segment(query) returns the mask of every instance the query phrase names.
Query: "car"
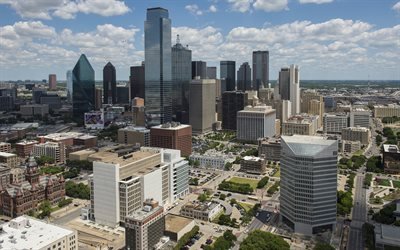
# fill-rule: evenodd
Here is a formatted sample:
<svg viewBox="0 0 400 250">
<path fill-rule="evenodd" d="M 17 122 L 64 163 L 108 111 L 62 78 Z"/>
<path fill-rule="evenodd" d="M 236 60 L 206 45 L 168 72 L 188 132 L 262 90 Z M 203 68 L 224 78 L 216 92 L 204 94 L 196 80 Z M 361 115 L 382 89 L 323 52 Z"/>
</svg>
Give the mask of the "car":
<svg viewBox="0 0 400 250">
<path fill-rule="evenodd" d="M 206 242 L 207 246 L 208 245 L 212 244 L 213 240 L 211 239 L 207 239 Z"/>
</svg>

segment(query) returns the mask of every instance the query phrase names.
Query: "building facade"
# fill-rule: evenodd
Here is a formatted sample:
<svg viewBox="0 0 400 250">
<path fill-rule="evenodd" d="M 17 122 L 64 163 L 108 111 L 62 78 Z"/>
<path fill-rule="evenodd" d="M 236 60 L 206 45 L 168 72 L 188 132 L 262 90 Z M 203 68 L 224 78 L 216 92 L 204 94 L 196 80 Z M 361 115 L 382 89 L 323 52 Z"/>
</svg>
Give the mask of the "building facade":
<svg viewBox="0 0 400 250">
<path fill-rule="evenodd" d="M 273 137 L 275 134 L 275 127 L 276 111 L 269 106 L 254 106 L 256 107 L 247 106 L 242 110 L 237 112 L 237 140 L 256 142 L 259 138 L 268 137 Z"/>
<path fill-rule="evenodd" d="M 110 63 L 112 62 L 109 62 L 104 66 L 103 71 L 103 103 L 106 104 L 116 104 L 116 71 L 115 67 Z"/>
<path fill-rule="evenodd" d="M 16 155 L 12 153 L 0 152 L 0 163 L 2 163 L 8 167 L 11 168 L 16 168 L 19 163 L 17 155 Z"/>
<path fill-rule="evenodd" d="M 79 59 L 74 68 L 72 72 L 73 88 L 73 93 L 72 97 L 73 103 L 73 116 L 83 120 L 83 113 L 91 111 L 95 108 L 95 74 L 94 70 L 88 60 L 86 56 L 82 54 Z"/>
<path fill-rule="evenodd" d="M 127 126 L 129 127 L 122 128 L 118 130 L 118 143 L 131 144 L 135 145 L 146 146 L 146 147 L 150 146 L 150 130 L 145 128 L 146 127 L 141 127 Z"/>
<path fill-rule="evenodd" d="M 57 88 L 57 81 L 56 74 L 49 74 L 49 89 L 52 90 L 56 90 Z"/>
<path fill-rule="evenodd" d="M 130 67 L 130 78 L 129 76 L 130 82 L 130 99 L 134 99 L 136 97 L 143 98 L 144 100 L 145 96 L 145 66 L 143 62 L 141 66 L 134 66 Z"/>
<path fill-rule="evenodd" d="M 278 161 L 280 160 L 281 152 L 281 143 L 280 139 L 274 138 L 263 138 L 258 140 L 258 155 L 261 157 L 265 158 L 265 160 L 272 161 Z"/>
<path fill-rule="evenodd" d="M 11 151 L 11 144 L 9 143 L 4 142 L 0 142 L 0 152 L 10 153 Z"/>
<path fill-rule="evenodd" d="M 247 106 L 246 102 L 248 94 L 246 93 L 235 91 L 227 91 L 223 93 L 222 98 L 222 128 L 226 130 L 236 130 L 237 128 L 237 112 L 243 110 L 245 106 Z"/>
<path fill-rule="evenodd" d="M 336 140 L 327 140 L 320 137 L 308 136 L 282 136 L 281 174 L 280 191 L 281 189 L 280 204 L 281 220 L 290 227 L 297 233 L 308 235 L 316 234 L 325 230 L 329 230 L 334 231 L 336 223 L 337 183 L 337 161 L 338 145 Z"/>
<path fill-rule="evenodd" d="M 250 90 L 252 89 L 251 82 L 251 70 L 250 66 L 248 62 L 244 62 L 239 68 L 239 69 L 237 72 L 237 90 L 239 90 L 245 92 L 246 90 Z"/>
<path fill-rule="evenodd" d="M 32 155 L 36 157 L 45 156 L 47 156 L 53 158 L 55 163 L 61 164 L 65 163 L 66 159 L 66 151 L 65 146 L 63 143 L 49 142 L 44 142 L 46 143 L 42 143 L 33 145 Z"/>
<path fill-rule="evenodd" d="M 168 123 L 156 126 L 151 127 L 150 132 L 150 145 L 153 147 L 157 147 L 180 150 L 183 156 L 189 156 L 192 152 L 192 128 L 190 125 L 186 125 L 173 122 L 172 123 Z"/>
<path fill-rule="evenodd" d="M 347 114 L 324 114 L 323 117 L 323 129 L 324 133 L 341 133 L 343 129 L 349 127 L 349 118 Z"/>
<path fill-rule="evenodd" d="M 292 114 L 296 114 L 300 113 L 300 88 L 299 69 L 297 65 L 292 65 L 288 68 L 282 68 L 279 74 L 279 84 L 278 90 L 280 99 L 285 100 L 290 100 L 291 104 L 291 110 Z"/>
<path fill-rule="evenodd" d="M 218 203 L 214 202 L 210 202 L 198 203 L 189 202 L 182 206 L 180 213 L 183 216 L 189 217 L 195 219 L 206 221 L 212 221 L 222 210 L 223 212 L 223 207 Z"/>
<path fill-rule="evenodd" d="M 226 83 L 226 91 L 235 91 L 236 89 L 236 65 L 235 61 L 221 61 L 220 64 L 220 79 L 225 79 Z"/>
<path fill-rule="evenodd" d="M 240 164 L 240 171 L 243 172 L 251 174 L 260 175 L 261 175 L 265 174 L 266 170 L 266 164 L 265 159 L 259 157 L 249 156 L 245 156 L 242 160 Z"/>
<path fill-rule="evenodd" d="M 350 127 L 358 127 L 356 126 L 367 128 L 369 129 L 370 125 L 370 111 L 362 109 L 363 108 L 352 108 L 350 112 Z"/>
<path fill-rule="evenodd" d="M 385 106 L 383 105 L 378 105 L 374 106 L 374 117 L 377 118 L 392 117 L 397 116 L 395 117 L 400 117 L 400 105 L 394 104 L 389 104 Z"/>
<path fill-rule="evenodd" d="M 207 65 L 205 61 L 192 61 L 191 64 L 191 73 L 192 78 L 190 79 L 207 79 Z"/>
<path fill-rule="evenodd" d="M 342 129 L 342 140 L 353 141 L 360 141 L 361 144 L 365 145 L 369 144 L 371 136 L 371 133 L 369 129 L 364 127 L 350 127 Z"/>
<path fill-rule="evenodd" d="M 255 90 L 259 90 L 260 88 L 267 87 L 269 82 L 269 51 L 253 51 L 252 57 L 253 75 L 253 89 Z"/>
</svg>

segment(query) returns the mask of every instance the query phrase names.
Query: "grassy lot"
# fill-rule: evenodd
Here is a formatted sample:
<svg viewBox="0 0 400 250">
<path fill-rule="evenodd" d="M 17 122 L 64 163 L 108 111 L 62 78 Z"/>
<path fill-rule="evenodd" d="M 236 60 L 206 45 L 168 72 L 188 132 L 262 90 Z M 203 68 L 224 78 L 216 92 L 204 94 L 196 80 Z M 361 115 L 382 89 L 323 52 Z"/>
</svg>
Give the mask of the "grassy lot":
<svg viewBox="0 0 400 250">
<path fill-rule="evenodd" d="M 224 214 L 224 210 L 223 210 L 219 212 L 212 221 L 214 223 L 218 224 L 219 218 L 220 216 Z"/>
<path fill-rule="evenodd" d="M 396 188 L 400 188 L 400 181 L 392 181 L 393 187 Z"/>
<path fill-rule="evenodd" d="M 391 184 L 390 186 L 390 181 L 386 179 L 377 179 L 377 181 L 378 185 L 385 186 L 389 186 L 390 188 Z"/>
<path fill-rule="evenodd" d="M 276 171 L 272 177 L 280 177 L 280 169 L 277 170 L 279 171 Z"/>
<path fill-rule="evenodd" d="M 240 202 L 237 203 L 247 212 L 251 209 L 252 209 L 253 205 L 248 203 Z"/>
<path fill-rule="evenodd" d="M 363 155 L 364 151 L 365 150 L 361 149 L 357 151 L 352 155 L 357 155 L 358 156 Z"/>
<path fill-rule="evenodd" d="M 258 180 L 245 178 L 236 177 L 232 177 L 232 178 L 228 180 L 235 183 L 244 184 L 248 184 L 254 189 L 256 189 L 257 188 Z"/>
</svg>

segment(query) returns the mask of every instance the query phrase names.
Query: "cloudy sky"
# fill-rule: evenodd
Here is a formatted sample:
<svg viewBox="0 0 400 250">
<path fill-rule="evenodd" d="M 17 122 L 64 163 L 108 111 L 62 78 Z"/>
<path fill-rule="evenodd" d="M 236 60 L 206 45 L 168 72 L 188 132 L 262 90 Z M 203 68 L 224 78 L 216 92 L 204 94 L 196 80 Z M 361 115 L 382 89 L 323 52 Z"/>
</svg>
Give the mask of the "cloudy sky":
<svg viewBox="0 0 400 250">
<path fill-rule="evenodd" d="M 180 35 L 181 43 L 191 47 L 193 60 L 207 61 L 208 65 L 218 66 L 220 60 L 236 60 L 237 67 L 244 62 L 251 62 L 251 51 L 256 50 L 270 50 L 270 78 L 276 79 L 280 67 L 295 63 L 300 66 L 302 79 L 363 79 L 400 80 L 400 0 L 203 0 L 199 1 L 173 0 L 156 1 L 148 0 L 0 0 L 0 80 L 46 79 L 49 73 L 56 73 L 59 80 L 65 79 L 65 71 L 73 68 L 81 53 L 85 53 L 96 72 L 96 79 L 102 80 L 102 68 L 109 60 L 116 66 L 118 80 L 128 80 L 130 66 L 137 65 L 144 59 L 143 44 L 143 28 L 147 8 L 160 6 L 168 9 L 172 23 L 172 36 L 174 45 L 176 34 Z"/>
</svg>

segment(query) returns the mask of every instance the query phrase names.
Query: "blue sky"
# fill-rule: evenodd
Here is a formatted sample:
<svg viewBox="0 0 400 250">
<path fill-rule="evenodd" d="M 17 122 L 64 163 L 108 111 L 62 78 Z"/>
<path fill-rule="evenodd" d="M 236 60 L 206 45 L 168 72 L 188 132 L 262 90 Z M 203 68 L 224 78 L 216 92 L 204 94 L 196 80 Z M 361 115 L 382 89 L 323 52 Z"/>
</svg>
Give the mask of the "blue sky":
<svg viewBox="0 0 400 250">
<path fill-rule="evenodd" d="M 66 71 L 73 68 L 81 53 L 85 53 L 96 72 L 96 79 L 102 80 L 102 68 L 109 60 L 116 66 L 118 80 L 127 80 L 129 76 L 129 66 L 138 65 L 144 59 L 143 44 L 143 26 L 147 8 L 160 6 L 168 9 L 172 23 L 172 36 L 174 45 L 176 34 L 180 34 L 181 44 L 188 44 L 192 51 L 193 60 L 204 60 L 211 66 L 218 66 L 220 60 L 235 60 L 238 68 L 242 62 L 251 62 L 251 51 L 256 50 L 270 50 L 270 79 L 276 79 L 280 68 L 292 64 L 299 64 L 301 72 L 301 79 L 365 79 L 400 80 L 400 1 L 396 0 L 204 0 L 200 1 L 172 0 L 157 1 L 147 0 L 124 1 L 110 0 L 0 0 L 0 80 L 46 79 L 49 73 L 56 73 L 58 79 L 64 80 Z"/>
</svg>

